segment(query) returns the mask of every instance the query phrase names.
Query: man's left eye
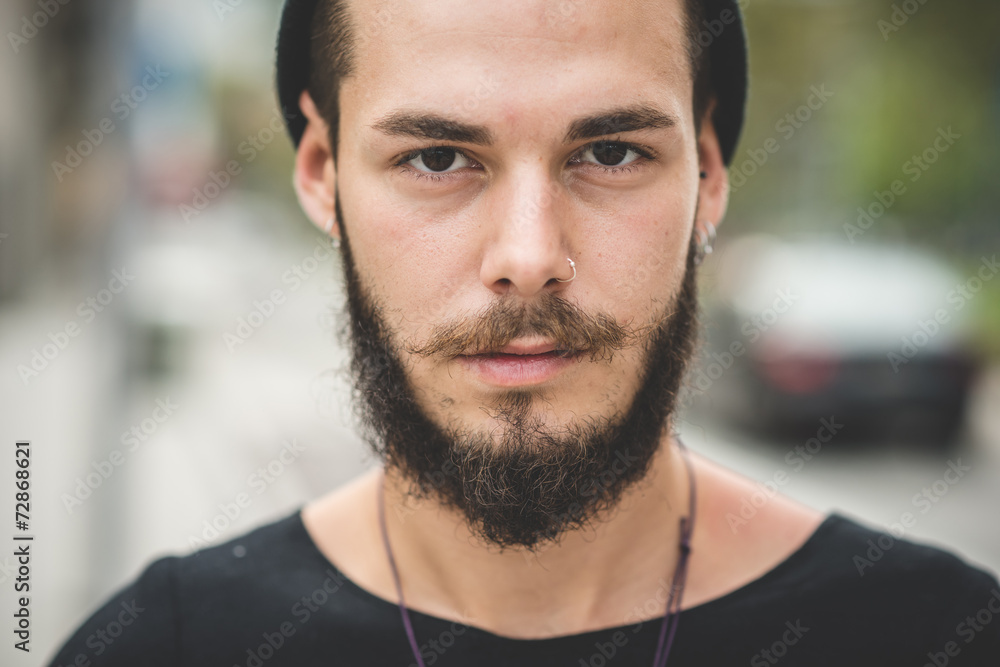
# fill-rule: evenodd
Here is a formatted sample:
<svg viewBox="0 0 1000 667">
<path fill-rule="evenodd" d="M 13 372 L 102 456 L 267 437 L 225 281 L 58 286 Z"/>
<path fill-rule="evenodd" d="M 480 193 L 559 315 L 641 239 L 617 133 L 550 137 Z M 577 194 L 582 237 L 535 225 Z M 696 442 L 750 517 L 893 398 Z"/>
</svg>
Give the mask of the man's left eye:
<svg viewBox="0 0 1000 667">
<path fill-rule="evenodd" d="M 623 166 L 629 164 L 643 156 L 628 144 L 608 141 L 599 141 L 590 145 L 581 155 L 586 161 L 591 161 L 601 166 Z"/>
</svg>

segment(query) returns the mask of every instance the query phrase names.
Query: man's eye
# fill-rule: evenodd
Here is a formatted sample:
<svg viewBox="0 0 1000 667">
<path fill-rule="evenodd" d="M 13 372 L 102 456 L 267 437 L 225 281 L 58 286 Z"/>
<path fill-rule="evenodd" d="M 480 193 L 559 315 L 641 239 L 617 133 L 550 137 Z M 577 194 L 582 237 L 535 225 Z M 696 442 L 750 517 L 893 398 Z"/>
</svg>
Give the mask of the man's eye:
<svg viewBox="0 0 1000 667">
<path fill-rule="evenodd" d="M 473 165 L 471 161 L 456 149 L 447 147 L 432 147 L 412 152 L 405 156 L 402 163 L 407 164 L 419 171 L 431 173 L 439 173 L 452 171 Z"/>
<path fill-rule="evenodd" d="M 629 144 L 609 141 L 599 141 L 590 145 L 580 156 L 586 161 L 591 161 L 601 166 L 622 166 L 630 164 L 643 155 Z"/>
</svg>

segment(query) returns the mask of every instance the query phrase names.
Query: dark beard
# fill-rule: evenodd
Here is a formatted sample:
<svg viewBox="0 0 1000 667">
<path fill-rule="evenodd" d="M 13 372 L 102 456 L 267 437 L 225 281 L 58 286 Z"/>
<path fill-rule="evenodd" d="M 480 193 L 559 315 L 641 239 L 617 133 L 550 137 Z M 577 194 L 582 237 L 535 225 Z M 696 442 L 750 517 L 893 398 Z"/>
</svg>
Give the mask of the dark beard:
<svg viewBox="0 0 1000 667">
<path fill-rule="evenodd" d="M 505 426 L 499 442 L 487 433 L 440 426 L 432 421 L 418 403 L 398 349 L 393 342 L 380 305 L 373 302 L 357 276 L 338 196 L 334 206 L 340 223 L 348 315 L 343 332 L 352 351 L 353 399 L 364 437 L 389 470 L 396 469 L 408 483 L 406 493 L 416 498 L 430 498 L 463 514 L 473 534 L 500 548 L 519 546 L 534 552 L 546 543 L 557 543 L 564 532 L 583 528 L 616 506 L 625 490 L 645 477 L 676 403 L 687 365 L 695 350 L 698 315 L 693 235 L 679 292 L 654 325 L 642 331 L 622 327 L 606 316 L 591 316 L 560 297 L 547 292 L 529 305 L 500 300 L 481 314 L 480 320 L 441 329 L 420 353 L 430 355 L 449 350 L 456 355 L 463 343 L 487 341 L 500 346 L 519 336 L 534 332 L 557 340 L 557 348 L 583 349 L 597 363 L 637 340 L 647 357 L 640 387 L 627 410 L 570 424 L 553 433 L 530 410 L 544 392 L 535 387 L 503 392 L 490 414 Z M 579 341 L 592 341 L 585 349 Z"/>
</svg>

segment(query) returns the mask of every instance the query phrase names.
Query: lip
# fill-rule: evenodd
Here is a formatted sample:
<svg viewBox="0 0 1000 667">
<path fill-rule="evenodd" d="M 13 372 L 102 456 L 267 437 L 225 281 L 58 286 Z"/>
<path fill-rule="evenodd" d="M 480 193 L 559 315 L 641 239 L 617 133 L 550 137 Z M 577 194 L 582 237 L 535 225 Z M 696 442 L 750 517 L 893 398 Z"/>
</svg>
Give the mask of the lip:
<svg viewBox="0 0 1000 667">
<path fill-rule="evenodd" d="M 541 384 L 552 379 L 578 360 L 579 353 L 575 352 L 564 356 L 558 356 L 554 344 L 543 342 L 536 343 L 511 343 L 496 353 L 483 353 L 456 357 L 456 361 L 485 383 L 501 387 L 528 386 Z"/>
<path fill-rule="evenodd" d="M 525 344 L 527 343 L 511 343 L 499 350 L 499 353 L 511 355 L 536 355 L 554 351 L 556 348 L 554 344 L 541 342 L 543 343 Z"/>
</svg>

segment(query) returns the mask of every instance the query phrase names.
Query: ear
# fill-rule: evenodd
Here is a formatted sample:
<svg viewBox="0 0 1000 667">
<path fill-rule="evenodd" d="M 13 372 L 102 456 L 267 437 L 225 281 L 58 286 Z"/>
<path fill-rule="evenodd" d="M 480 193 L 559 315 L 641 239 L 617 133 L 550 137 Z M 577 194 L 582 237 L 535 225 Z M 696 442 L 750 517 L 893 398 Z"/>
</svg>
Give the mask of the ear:
<svg viewBox="0 0 1000 667">
<path fill-rule="evenodd" d="M 727 210 L 729 191 L 728 173 L 722 157 L 721 150 L 712 119 L 712 115 L 716 106 L 716 101 L 713 97 L 707 108 L 701 122 L 701 129 L 697 144 L 700 171 L 706 175 L 700 180 L 698 218 L 696 224 L 704 230 L 704 222 L 709 222 L 718 228 Z"/>
<path fill-rule="evenodd" d="M 320 114 L 308 91 L 303 91 L 299 100 L 300 107 L 307 120 L 307 124 L 298 147 L 296 155 L 293 182 L 300 204 L 306 214 L 315 225 L 325 233 L 340 238 L 339 223 L 335 216 L 334 198 L 336 178 L 336 171 L 330 143 L 329 126 Z"/>
</svg>

